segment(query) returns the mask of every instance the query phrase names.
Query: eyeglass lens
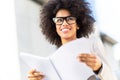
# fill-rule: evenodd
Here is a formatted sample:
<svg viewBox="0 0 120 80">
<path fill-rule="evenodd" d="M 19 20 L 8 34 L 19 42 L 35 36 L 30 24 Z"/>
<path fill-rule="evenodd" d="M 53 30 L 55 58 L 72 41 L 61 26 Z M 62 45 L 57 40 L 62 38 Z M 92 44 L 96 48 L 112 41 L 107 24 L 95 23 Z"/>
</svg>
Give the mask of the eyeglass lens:
<svg viewBox="0 0 120 80">
<path fill-rule="evenodd" d="M 64 20 L 69 24 L 72 24 L 76 22 L 76 17 L 73 17 L 69 16 L 67 17 L 57 17 L 53 18 L 53 20 L 56 24 L 61 25 L 63 24 Z"/>
</svg>

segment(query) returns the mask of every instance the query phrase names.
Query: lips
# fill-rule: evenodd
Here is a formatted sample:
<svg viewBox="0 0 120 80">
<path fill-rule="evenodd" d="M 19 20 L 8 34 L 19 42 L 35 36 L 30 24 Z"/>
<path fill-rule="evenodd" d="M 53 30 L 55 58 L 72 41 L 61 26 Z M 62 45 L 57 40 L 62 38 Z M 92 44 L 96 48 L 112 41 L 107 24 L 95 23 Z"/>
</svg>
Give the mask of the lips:
<svg viewBox="0 0 120 80">
<path fill-rule="evenodd" d="M 64 33 L 66 33 L 72 29 L 66 28 L 64 28 L 60 30 Z"/>
</svg>

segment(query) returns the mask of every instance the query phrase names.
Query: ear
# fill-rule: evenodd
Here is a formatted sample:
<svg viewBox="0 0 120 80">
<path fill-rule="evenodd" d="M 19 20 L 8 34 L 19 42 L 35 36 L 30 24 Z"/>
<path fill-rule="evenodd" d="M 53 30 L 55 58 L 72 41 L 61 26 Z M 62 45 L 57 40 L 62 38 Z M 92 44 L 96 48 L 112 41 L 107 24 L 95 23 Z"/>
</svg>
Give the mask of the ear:
<svg viewBox="0 0 120 80">
<path fill-rule="evenodd" d="M 80 29 L 77 25 L 77 30 L 79 30 Z"/>
</svg>

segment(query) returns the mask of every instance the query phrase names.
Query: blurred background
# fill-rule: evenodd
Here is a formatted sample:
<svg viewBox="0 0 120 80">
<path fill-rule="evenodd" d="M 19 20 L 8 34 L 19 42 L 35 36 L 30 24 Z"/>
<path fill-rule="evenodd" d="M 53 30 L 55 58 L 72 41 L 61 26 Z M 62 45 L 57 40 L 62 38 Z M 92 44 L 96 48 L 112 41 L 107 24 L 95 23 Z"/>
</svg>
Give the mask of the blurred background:
<svg viewBox="0 0 120 80">
<path fill-rule="evenodd" d="M 4 48 L 6 49 L 10 49 L 10 47 L 13 49 L 15 49 L 14 53 L 19 53 L 23 52 L 32 54 L 45 57 L 53 53 L 56 49 L 57 48 L 53 45 L 50 45 L 45 39 L 40 30 L 39 26 L 39 22 L 40 10 L 42 7 L 48 0 L 14 0 L 15 6 L 13 6 L 14 4 L 10 2 L 2 2 L 9 6 L 6 6 L 1 4 L 1 8 L 3 7 L 6 12 L 0 15 L 6 19 L 0 19 L 6 23 L 8 19 L 9 20 L 8 22 L 12 22 L 14 24 L 10 24 L 8 23 L 8 25 L 5 23 L 1 24 L 1 26 L 9 26 L 7 28 L 3 27 L 0 32 L 1 32 L 0 34 L 5 34 L 3 30 L 9 30 L 7 31 L 9 35 L 5 35 L 2 37 L 4 40 L 0 39 L 2 40 L 0 44 L 5 43 L 2 45 L 9 46 L 8 48 Z M 112 68 L 118 79 L 119 80 L 120 80 L 120 57 L 119 53 L 120 45 L 120 33 L 119 29 L 120 25 L 119 23 L 120 19 L 120 8 L 119 10 L 120 4 L 119 6 L 120 1 L 118 0 L 86 0 L 91 3 L 91 8 L 93 11 L 93 15 L 96 20 L 95 26 L 96 28 L 97 33 L 103 42 L 106 50 L 106 57 L 110 64 Z M 20 66 L 21 76 L 21 80 L 27 80 L 27 73 L 26 73 L 29 69 L 25 66 L 24 65 L 22 61 L 20 59 Z M 6 58 L 10 60 L 9 57 L 11 58 L 14 59 L 12 64 L 11 65 L 15 63 L 18 65 L 17 62 L 18 62 L 16 58 L 17 54 L 12 54 L 13 56 L 11 56 L 11 54 L 8 55 L 8 51 L 7 53 L 3 55 L 5 56 L 7 55 L 9 56 L 7 57 Z M 14 33 L 12 33 L 12 32 L 17 31 L 16 35 L 14 35 L 14 38 L 12 37 Z M 2 67 L 1 69 L 2 73 L 0 75 L 4 75 L 3 74 L 2 68 L 4 71 L 5 67 Z M 3 57 L 0 58 L 1 64 L 3 60 Z M 0 77 L 0 80 L 6 80 L 1 78 L 3 78 L 4 77 Z M 7 36 L 11 38 L 4 38 L 4 36 Z M 4 50 L 0 52 L 1 53 L 6 51 Z M 12 72 L 12 71 L 5 69 L 8 71 L 10 71 L 11 74 Z M 12 40 L 12 44 L 7 44 L 10 43 L 11 43 Z M 14 10 L 15 8 L 15 12 L 14 14 Z M 15 30 L 13 31 L 13 29 L 17 29 Z M 13 44 L 14 42 L 15 44 L 14 46 Z M 4 14 L 5 16 L 5 17 L 3 16 Z M 11 30 L 12 28 L 12 31 L 11 33 Z M 0 47 L 3 48 L 3 46 Z M 13 14 L 12 16 L 10 15 Z M 12 39 L 11 41 L 9 40 Z M 8 43 L 6 42 L 9 41 Z M 10 72 L 5 72 L 8 73 Z M 16 39 L 17 37 L 17 41 Z"/>
</svg>

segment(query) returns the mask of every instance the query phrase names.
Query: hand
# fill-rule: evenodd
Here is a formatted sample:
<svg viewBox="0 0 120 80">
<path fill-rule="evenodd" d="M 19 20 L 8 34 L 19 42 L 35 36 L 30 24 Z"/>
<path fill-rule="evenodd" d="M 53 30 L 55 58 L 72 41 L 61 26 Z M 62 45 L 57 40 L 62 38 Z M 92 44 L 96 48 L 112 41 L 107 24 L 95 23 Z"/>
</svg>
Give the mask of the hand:
<svg viewBox="0 0 120 80">
<path fill-rule="evenodd" d="M 33 69 L 31 70 L 30 70 L 28 74 L 30 74 L 28 76 L 28 80 L 43 80 L 45 76 L 40 72 L 39 72 L 34 69 Z"/>
<path fill-rule="evenodd" d="M 99 70 L 102 64 L 99 58 L 94 54 L 83 53 L 79 55 L 78 58 L 80 61 L 84 63 L 91 68 L 92 68 L 93 71 L 95 71 Z"/>
</svg>

